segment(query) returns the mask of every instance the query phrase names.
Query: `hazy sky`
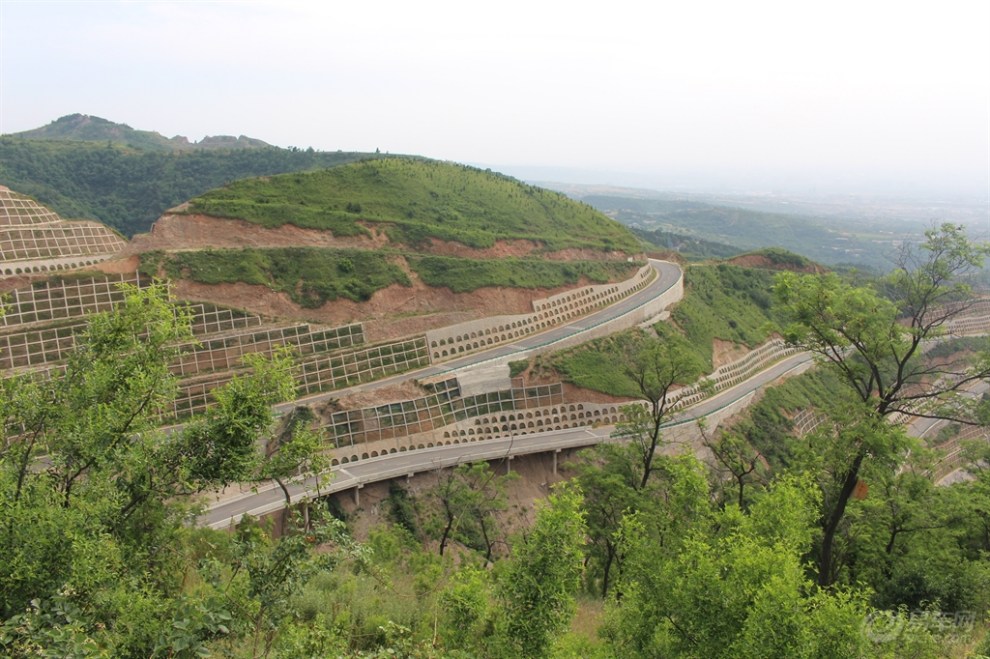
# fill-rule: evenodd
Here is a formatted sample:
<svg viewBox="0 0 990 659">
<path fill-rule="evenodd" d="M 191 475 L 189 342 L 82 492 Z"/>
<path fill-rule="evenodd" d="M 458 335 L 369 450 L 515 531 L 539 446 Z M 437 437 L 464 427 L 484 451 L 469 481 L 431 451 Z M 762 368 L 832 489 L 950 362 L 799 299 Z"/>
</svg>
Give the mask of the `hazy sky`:
<svg viewBox="0 0 990 659">
<path fill-rule="evenodd" d="M 493 166 L 546 166 L 631 174 L 627 181 L 658 186 L 801 188 L 809 190 L 917 190 L 990 196 L 990 1 L 806 1 L 515 1 L 351 0 L 236 2 L 61 2 L 0 0 L 0 134 L 35 128 L 66 114 L 82 112 L 171 136 L 248 135 L 281 146 L 408 153 Z"/>
</svg>

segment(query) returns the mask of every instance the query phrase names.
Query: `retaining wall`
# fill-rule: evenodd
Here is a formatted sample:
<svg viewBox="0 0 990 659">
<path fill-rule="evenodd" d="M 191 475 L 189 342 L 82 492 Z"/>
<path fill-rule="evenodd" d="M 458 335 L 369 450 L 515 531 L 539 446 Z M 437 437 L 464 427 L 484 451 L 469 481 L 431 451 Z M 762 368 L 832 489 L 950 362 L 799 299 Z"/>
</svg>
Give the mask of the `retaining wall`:
<svg viewBox="0 0 990 659">
<path fill-rule="evenodd" d="M 638 270 L 634 276 L 620 283 L 588 286 L 534 301 L 532 313 L 488 317 L 429 331 L 426 335 L 430 348 L 431 362 L 436 363 L 512 341 L 550 328 L 618 301 L 642 289 L 657 276 L 653 266 L 647 265 Z"/>
<path fill-rule="evenodd" d="M 338 412 L 324 427 L 333 446 L 332 453 L 334 462 L 345 463 L 391 453 L 452 444 L 526 435 L 531 433 L 604 424 L 613 425 L 624 420 L 620 403 L 564 402 L 561 383 L 545 385 L 547 392 L 520 393 L 521 387 L 469 397 L 462 397 L 453 379 L 436 384 L 438 392 L 432 396 L 371 408 Z M 731 388 L 773 363 L 798 352 L 779 339 L 774 339 L 709 375 L 710 384 L 682 388 L 672 394 L 674 410 L 699 402 L 709 394 Z M 692 441 L 700 436 L 694 422 L 666 424 L 664 434 L 671 441 Z"/>
<path fill-rule="evenodd" d="M 10 327 L 78 318 L 91 313 L 110 310 L 124 299 L 124 294 L 119 288 L 120 283 L 139 285 L 143 282 L 138 274 L 129 275 L 107 275 L 101 279 L 94 278 L 77 281 L 44 281 L 28 287 L 13 290 L 6 294 L 5 313 L 0 319 L 0 327 Z"/>
</svg>

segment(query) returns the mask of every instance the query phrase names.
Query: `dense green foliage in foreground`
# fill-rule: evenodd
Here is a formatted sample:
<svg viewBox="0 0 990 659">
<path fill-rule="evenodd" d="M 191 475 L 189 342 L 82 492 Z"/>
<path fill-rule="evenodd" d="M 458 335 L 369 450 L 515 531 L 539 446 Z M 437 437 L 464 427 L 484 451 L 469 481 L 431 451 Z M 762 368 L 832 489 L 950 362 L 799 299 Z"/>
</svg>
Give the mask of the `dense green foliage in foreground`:
<svg viewBox="0 0 990 659">
<path fill-rule="evenodd" d="M 151 275 L 164 274 L 174 279 L 182 278 L 204 284 L 241 283 L 266 286 L 286 294 L 299 305 L 308 308 L 318 308 L 328 301 L 346 299 L 358 302 L 368 300 L 374 292 L 393 284 L 409 286 L 410 280 L 397 262 L 405 259 L 412 270 L 430 287 L 446 287 L 459 294 L 486 287 L 545 288 L 577 284 L 583 279 L 599 283 L 630 277 L 638 264 L 621 261 L 549 261 L 537 259 L 515 259 L 483 260 L 464 258 L 410 255 L 382 251 L 293 247 L 264 249 L 208 250 L 169 253 L 151 252 L 142 255 L 142 272 Z"/>
<path fill-rule="evenodd" d="M 366 230 L 359 223 L 384 223 L 392 240 L 412 246 L 431 238 L 453 241 L 477 248 L 491 247 L 496 240 L 526 239 L 540 242 L 552 250 L 577 247 L 638 253 L 638 241 L 623 227 L 588 206 L 551 191 L 527 185 L 509 177 L 461 165 L 420 159 L 394 157 L 362 162 L 320 171 L 237 181 L 193 199 L 188 212 L 241 219 L 271 227 L 290 223 L 300 227 L 330 230 L 337 235 L 355 235 Z"/>
<path fill-rule="evenodd" d="M 175 344 L 190 340 L 189 318 L 169 305 L 164 287 L 132 292 L 113 313 L 94 314 L 61 379 L 10 375 L 0 387 L 4 435 L 0 461 L 0 652 L 12 656 L 173 656 L 568 657 L 596 658 L 685 657 L 928 658 L 987 655 L 986 619 L 990 606 L 990 446 L 984 440 L 967 447 L 970 479 L 937 487 L 928 475 L 932 456 L 882 414 L 919 393 L 884 384 L 913 382 L 931 366 L 915 352 L 925 332 L 911 332 L 900 322 L 905 309 L 932 317 L 920 299 L 953 300 L 967 291 L 944 273 L 962 274 L 990 249 L 972 249 L 953 227 L 942 227 L 924 248 L 938 254 L 921 267 L 897 271 L 871 289 L 832 277 L 780 275 L 775 285 L 775 307 L 791 321 L 786 332 L 813 350 L 817 341 L 847 341 L 823 380 L 788 385 L 776 396 L 779 408 L 815 407 L 825 421 L 805 436 L 779 435 L 786 449 L 770 461 L 754 448 L 745 429 L 701 430 L 713 460 L 701 462 L 690 449 L 654 451 L 669 385 L 698 372 L 700 360 L 671 343 L 644 342 L 627 363 L 645 406 L 627 409 L 616 439 L 580 453 L 519 535 L 509 532 L 511 477 L 501 465 L 467 464 L 436 472 L 413 492 L 396 482 L 378 510 L 389 517 L 361 545 L 318 503 L 269 526 L 245 520 L 230 534 L 195 528 L 195 496 L 237 480 L 310 476 L 324 468 L 318 433 L 301 424 L 276 421 L 270 404 L 292 395 L 288 359 L 258 360 L 216 394 L 216 405 L 203 416 L 170 433 L 156 431 L 156 408 L 169 405 L 176 383 L 169 371 Z M 953 396 L 956 378 L 933 380 L 924 393 L 954 405 L 943 409 L 956 416 L 979 410 L 972 396 Z M 990 375 L 990 361 L 945 355 L 937 367 L 967 380 Z M 581 589 L 602 611 L 582 633 L 570 630 Z M 878 383 L 869 375 L 900 358 L 902 371 Z M 862 375 L 873 388 L 853 386 Z"/>
<path fill-rule="evenodd" d="M 375 155 L 337 152 L 331 153 L 278 148 L 218 149 L 171 151 L 149 150 L 105 142 L 51 141 L 2 136 L 0 140 L 0 184 L 33 198 L 67 219 L 96 219 L 129 236 L 148 231 L 155 220 L 167 210 L 203 192 L 237 179 L 328 167 Z"/>
</svg>

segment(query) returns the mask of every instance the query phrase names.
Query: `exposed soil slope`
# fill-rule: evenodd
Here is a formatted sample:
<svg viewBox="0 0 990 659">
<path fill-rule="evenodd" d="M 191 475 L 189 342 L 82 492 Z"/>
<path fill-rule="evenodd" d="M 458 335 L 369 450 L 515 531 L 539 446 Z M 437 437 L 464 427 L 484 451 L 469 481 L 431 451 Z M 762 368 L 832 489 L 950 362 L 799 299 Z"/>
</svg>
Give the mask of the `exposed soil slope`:
<svg viewBox="0 0 990 659">
<path fill-rule="evenodd" d="M 379 249 L 394 245 L 385 232 L 371 224 L 363 224 L 369 234 L 356 236 L 337 236 L 329 231 L 301 228 L 291 224 L 285 224 L 277 228 L 269 228 L 243 220 L 171 213 L 162 216 L 153 226 L 150 233 L 135 236 L 125 251 L 128 255 L 157 250 L 173 251 L 212 248 L 277 247 L 300 246 L 338 248 Z M 538 242 L 530 240 L 502 240 L 487 248 L 474 248 L 455 242 L 432 238 L 419 245 L 417 251 L 429 254 L 481 259 L 530 256 L 538 254 L 542 258 L 565 261 L 582 259 L 625 258 L 621 253 L 607 254 L 589 249 L 566 249 L 547 253 Z"/>
<path fill-rule="evenodd" d="M 366 337 L 372 341 L 391 339 L 489 315 L 525 313 L 532 310 L 532 301 L 567 290 L 572 287 L 533 289 L 494 287 L 467 293 L 454 293 L 447 289 L 427 287 L 410 271 L 411 287 L 394 285 L 377 292 L 367 302 L 359 303 L 348 300 L 335 300 L 315 309 L 304 309 L 290 300 L 288 296 L 265 287 L 240 283 L 208 285 L 186 280 L 176 281 L 174 291 L 180 298 L 239 308 L 267 317 L 300 320 L 336 325 L 359 321 L 365 322 Z M 135 236 L 124 253 L 130 258 L 107 263 L 100 269 L 111 272 L 125 267 L 133 271 L 136 257 L 148 251 L 184 251 L 211 248 L 262 248 L 300 246 L 377 250 L 389 246 L 389 237 L 369 226 L 369 235 L 337 237 L 328 231 L 300 228 L 290 224 L 269 228 L 241 220 L 216 218 L 200 215 L 167 214 L 156 223 L 150 233 Z M 492 247 L 478 249 L 455 243 L 432 239 L 419 251 L 439 255 L 481 259 L 493 259 L 531 255 L 541 249 L 536 242 L 521 240 L 496 242 Z M 569 249 L 551 253 L 541 252 L 541 258 L 564 261 L 602 257 L 592 250 Z"/>
<path fill-rule="evenodd" d="M 367 341 L 377 341 L 421 333 L 428 330 L 490 315 L 524 313 L 532 311 L 532 300 L 561 292 L 570 288 L 543 289 L 487 288 L 468 293 L 454 293 L 444 288 L 431 288 L 414 279 L 411 287 L 394 285 L 376 292 L 367 302 L 359 303 L 340 299 L 327 303 L 316 309 L 305 309 L 292 302 L 287 295 L 259 286 L 244 284 L 205 285 L 185 280 L 175 282 L 174 292 L 182 299 L 207 302 L 246 310 L 266 317 L 301 320 L 331 325 L 341 325 L 357 321 L 364 322 Z"/>
</svg>

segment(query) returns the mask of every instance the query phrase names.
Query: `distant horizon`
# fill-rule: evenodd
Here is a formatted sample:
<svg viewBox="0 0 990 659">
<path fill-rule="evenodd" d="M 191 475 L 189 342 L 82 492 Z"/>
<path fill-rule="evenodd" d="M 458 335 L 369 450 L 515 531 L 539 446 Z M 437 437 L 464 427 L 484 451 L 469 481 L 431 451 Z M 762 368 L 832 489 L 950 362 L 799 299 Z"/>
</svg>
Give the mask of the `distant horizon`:
<svg viewBox="0 0 990 659">
<path fill-rule="evenodd" d="M 599 170 L 548 164 L 522 165 L 468 161 L 456 161 L 467 165 L 499 172 L 532 183 L 584 186 L 607 186 L 657 194 L 675 194 L 696 195 L 723 194 L 748 196 L 795 197 L 806 199 L 824 199 L 834 197 L 859 197 L 878 200 L 883 199 L 987 205 L 987 218 L 990 223 L 990 181 L 986 194 L 968 194 L 962 191 L 951 192 L 926 189 L 922 186 L 904 184 L 873 187 L 861 183 L 846 186 L 808 181 L 788 185 L 775 177 L 753 178 L 749 181 L 727 181 L 728 176 L 706 179 L 701 171 L 691 176 L 679 171 L 663 175 L 624 171 Z M 334 152 L 342 149 L 317 149 L 308 145 L 278 145 L 272 143 L 263 136 L 226 133 L 207 135 L 195 139 L 183 134 L 167 135 L 151 127 L 135 126 L 130 122 L 83 112 L 72 112 L 17 131 L 2 133 L 0 138 L 45 127 L 65 117 L 81 115 L 100 119 L 138 131 L 158 133 L 167 139 L 185 139 L 192 143 L 200 143 L 209 138 L 222 137 L 241 137 L 263 141 L 275 147 L 286 149 L 295 148 Z M 444 160 L 427 154 L 397 153 L 392 155 L 429 158 Z"/>
</svg>

